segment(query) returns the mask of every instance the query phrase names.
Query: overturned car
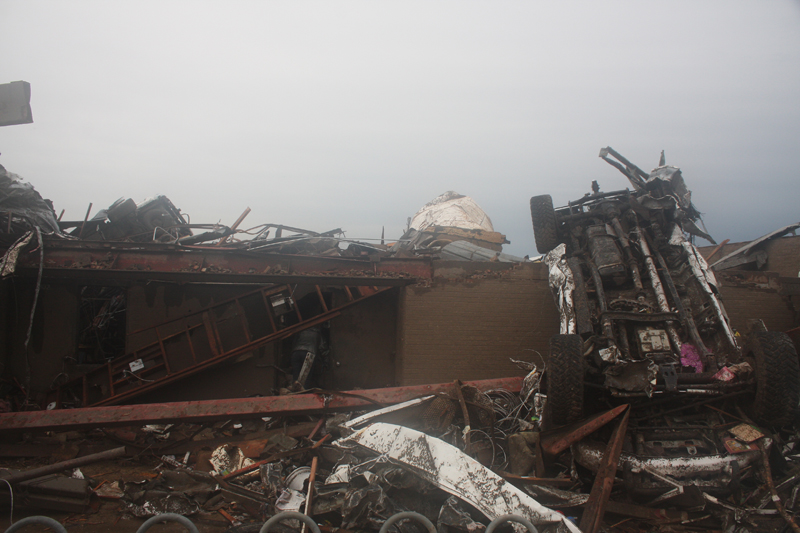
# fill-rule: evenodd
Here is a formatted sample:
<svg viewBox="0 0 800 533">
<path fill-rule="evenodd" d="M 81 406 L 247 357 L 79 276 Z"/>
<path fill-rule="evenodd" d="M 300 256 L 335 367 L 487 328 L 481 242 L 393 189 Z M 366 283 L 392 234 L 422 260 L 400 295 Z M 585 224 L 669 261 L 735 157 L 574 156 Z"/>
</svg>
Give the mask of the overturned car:
<svg viewBox="0 0 800 533">
<path fill-rule="evenodd" d="M 603 193 L 593 181 L 592 192 L 555 210 L 550 195 L 533 196 L 530 203 L 536 245 L 549 269 L 549 280 L 561 317 L 560 333 L 551 339 L 547 379 L 547 415 L 552 425 L 564 425 L 584 416 L 586 390 L 595 390 L 619 398 L 689 395 L 719 395 L 739 391 L 754 391 L 748 414 L 764 425 L 783 425 L 791 420 L 800 399 L 800 369 L 794 345 L 786 333 L 767 331 L 760 321 L 753 321 L 749 332 L 734 333 L 722 302 L 714 275 L 687 235 L 697 235 L 714 242 L 698 225 L 700 214 L 693 205 L 679 168 L 664 164 L 663 152 L 659 166 L 648 174 L 610 148 L 603 148 L 599 156 L 620 170 L 628 179 L 633 188 Z"/>
</svg>

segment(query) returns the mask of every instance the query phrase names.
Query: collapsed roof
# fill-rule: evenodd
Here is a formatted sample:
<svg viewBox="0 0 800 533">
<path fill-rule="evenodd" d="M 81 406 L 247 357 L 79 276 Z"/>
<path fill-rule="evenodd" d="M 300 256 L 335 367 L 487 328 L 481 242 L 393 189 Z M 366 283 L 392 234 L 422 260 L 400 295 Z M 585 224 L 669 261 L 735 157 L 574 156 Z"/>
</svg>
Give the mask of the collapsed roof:
<svg viewBox="0 0 800 533">
<path fill-rule="evenodd" d="M 60 234 L 61 231 L 50 200 L 43 199 L 30 183 L 25 183 L 19 175 L 7 171 L 4 167 L 0 164 L 0 222 L 2 226 L 0 230 L 0 244 L 8 245 L 12 242 L 21 234 L 36 227 L 46 233 Z"/>
</svg>

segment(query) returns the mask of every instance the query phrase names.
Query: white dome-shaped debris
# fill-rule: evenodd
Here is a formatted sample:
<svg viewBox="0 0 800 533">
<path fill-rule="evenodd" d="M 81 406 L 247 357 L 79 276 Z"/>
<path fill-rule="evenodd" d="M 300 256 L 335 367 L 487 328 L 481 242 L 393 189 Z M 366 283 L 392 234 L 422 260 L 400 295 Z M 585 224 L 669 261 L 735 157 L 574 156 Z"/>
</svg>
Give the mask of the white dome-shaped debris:
<svg viewBox="0 0 800 533">
<path fill-rule="evenodd" d="M 416 213 L 411 222 L 410 228 L 421 231 L 430 226 L 440 226 L 482 230 L 493 232 L 494 228 L 489 217 L 471 197 L 462 195 L 452 191 L 447 191 L 425 205 Z"/>
</svg>

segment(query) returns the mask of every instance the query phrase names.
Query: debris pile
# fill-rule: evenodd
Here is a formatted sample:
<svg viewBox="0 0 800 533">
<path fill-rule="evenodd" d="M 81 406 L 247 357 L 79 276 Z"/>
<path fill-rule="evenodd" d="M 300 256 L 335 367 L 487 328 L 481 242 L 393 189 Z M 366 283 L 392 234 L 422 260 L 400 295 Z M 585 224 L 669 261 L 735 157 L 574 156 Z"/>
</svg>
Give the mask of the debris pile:
<svg viewBox="0 0 800 533">
<path fill-rule="evenodd" d="M 166 242 L 175 242 L 193 235 L 179 209 L 165 196 L 156 196 L 137 204 L 131 199 L 120 198 L 106 209 L 101 210 L 89 220 L 60 223 L 62 230 L 74 227 L 69 234 L 79 239 L 95 241 Z"/>
<path fill-rule="evenodd" d="M 502 252 L 506 239 L 471 198 L 449 191 L 422 207 L 396 244 L 351 242 L 340 228 L 321 233 L 274 223 L 240 230 L 249 208 L 231 226 L 194 224 L 164 195 L 139 203 L 123 198 L 90 218 L 91 204 L 83 220 L 63 222 L 34 189 L 0 167 L 0 232 L 6 252 L 0 264 L 5 279 L 21 279 L 18 306 L 26 334 L 18 354 L 24 366 L 0 388 L 0 490 L 12 509 L 45 510 L 66 526 L 91 521 L 100 526 L 176 514 L 210 529 L 252 533 L 283 517 L 298 519 L 315 532 L 382 531 L 392 525 L 403 532 L 491 533 L 497 521 L 518 521 L 512 528 L 554 532 L 800 531 L 794 516 L 800 512 L 800 364 L 792 339 L 753 316 L 746 331 L 733 330 L 715 274 L 694 244 L 693 235 L 710 240 L 679 169 L 664 162 L 648 174 L 609 147 L 600 156 L 627 176 L 633 188 L 603 193 L 594 181 L 591 193 L 556 210 L 549 195 L 533 196 L 530 206 L 537 248 L 542 255 L 540 286 L 551 289 L 561 323 L 547 356 L 534 362 L 513 360 L 525 377 L 343 391 L 322 385 L 324 370 L 335 366 L 333 322 L 353 307 L 350 338 L 366 335 L 368 317 L 391 303 L 386 322 L 370 341 L 384 349 L 402 328 L 396 310 L 406 305 L 388 291 L 415 283 L 422 294 L 435 282 L 430 259 L 523 262 Z M 246 361 L 271 372 L 267 394 L 208 400 L 131 404 L 195 374 Z M 51 364 L 28 346 L 44 338 L 58 295 L 75 303 L 77 325 L 56 378 L 31 394 L 36 364 Z M 759 244 L 795 228 L 790 226 L 719 260 L 721 267 L 755 263 Z M 494 275 L 504 265 L 482 265 L 469 272 L 470 281 Z M 139 310 L 135 328 L 122 319 L 131 307 Z M 193 283 L 204 288 L 187 299 L 182 291 Z M 418 512 L 425 528 L 402 518 Z M 339 344 L 355 352 L 362 347 L 351 339 Z M 50 299 L 36 311 L 41 288 Z M 374 355 L 368 345 L 357 364 Z M 63 292 L 46 293 L 52 280 Z M 393 343 L 385 356 L 395 366 Z M 300 529 L 287 521 L 275 529 Z"/>
<path fill-rule="evenodd" d="M 537 248 L 549 269 L 549 282 L 561 316 L 560 334 L 551 338 L 548 379 L 549 399 L 554 418 L 568 423 L 581 417 L 584 409 L 584 382 L 617 398 L 655 398 L 732 393 L 755 386 L 756 394 L 750 412 L 755 419 L 768 424 L 790 423 L 800 399 L 800 365 L 792 340 L 784 333 L 771 331 L 755 316 L 738 340 L 720 296 L 719 282 L 701 254 L 686 235 L 698 235 L 714 242 L 697 224 L 701 221 L 679 169 L 662 162 L 648 174 L 610 148 L 603 148 L 599 156 L 623 172 L 634 188 L 602 193 L 596 181 L 592 185 L 592 192 L 555 210 L 550 195 L 534 196 L 530 203 Z"/>
<path fill-rule="evenodd" d="M 498 261 L 522 261 L 523 259 L 501 253 L 503 244 L 509 243 L 505 235 L 496 232 L 489 217 L 472 198 L 452 191 L 448 191 L 423 206 L 408 223 L 408 228 L 404 234 L 392 248 L 393 252 L 402 257 L 411 254 L 438 254 L 445 260 Z"/>
<path fill-rule="evenodd" d="M 766 247 L 773 241 L 789 233 L 795 234 L 797 229 L 800 228 L 800 223 L 795 223 L 776 230 L 736 248 L 736 249 L 712 263 L 712 267 L 718 271 L 733 269 L 741 270 L 745 269 L 762 270 L 769 261 L 769 254 Z M 722 248 L 720 247 L 728 242 L 726 240 L 721 246 L 712 251 L 707 260 L 709 260 Z"/>
<path fill-rule="evenodd" d="M 3 470 L 1 475 L 13 489 L 15 506 L 82 514 L 98 512 L 135 519 L 176 512 L 200 523 L 224 527 L 251 523 L 257 526 L 281 511 L 298 511 L 331 528 L 376 530 L 398 512 L 415 511 L 430 519 L 440 531 L 482 532 L 490 521 L 511 513 L 529 520 L 541 531 L 716 531 L 780 531 L 800 508 L 797 496 L 800 491 L 800 432 L 792 428 L 772 429 L 754 424 L 742 407 L 743 394 L 723 396 L 688 403 L 680 401 L 609 403 L 591 417 L 560 428 L 547 418 L 546 397 L 540 390 L 542 370 L 532 366 L 517 392 L 499 389 L 485 391 L 457 382 L 439 392 L 373 410 L 332 415 L 281 416 L 204 424 L 178 423 L 29 436 L 30 457 L 49 449 L 88 450 L 125 444 L 119 448 L 29 471 Z M 123 454 L 129 457 L 121 462 L 94 464 Z M 1 452 L 8 455 L 14 446 L 7 442 Z M 415 526 L 405 523 L 399 528 L 410 532 Z"/>
<path fill-rule="evenodd" d="M 64 238 L 86 241 L 133 242 L 153 242 L 189 247 L 211 243 L 223 250 L 251 251 L 260 254 L 268 253 L 330 257 L 389 257 L 440 256 L 450 260 L 489 261 L 520 261 L 524 259 L 501 253 L 503 244 L 509 243 L 504 234 L 495 232 L 488 216 L 470 197 L 449 191 L 425 205 L 410 221 L 407 232 L 392 245 L 387 245 L 382 235 L 380 242 L 366 242 L 348 239 L 341 228 L 320 232 L 280 224 L 266 223 L 243 229 L 238 229 L 251 210 L 249 206 L 231 226 L 219 224 L 192 224 L 186 215 L 163 194 L 137 203 L 131 198 L 121 198 L 90 218 L 92 206 L 91 202 L 83 220 L 62 221 L 60 217 L 56 218 L 51 201 L 42 199 L 30 184 L 24 183 L 18 175 L 9 173 L 0 165 L 0 214 L 6 217 L 0 221 L 0 245 L 4 247 L 25 236 L 26 232 L 38 228 L 46 234 L 54 234 Z"/>
<path fill-rule="evenodd" d="M 45 233 L 61 234 L 51 200 L 44 200 L 31 184 L 23 182 L 19 175 L 7 171 L 4 167 L 0 164 L 0 247 L 4 248 L 10 245 L 21 235 L 36 228 Z"/>
</svg>

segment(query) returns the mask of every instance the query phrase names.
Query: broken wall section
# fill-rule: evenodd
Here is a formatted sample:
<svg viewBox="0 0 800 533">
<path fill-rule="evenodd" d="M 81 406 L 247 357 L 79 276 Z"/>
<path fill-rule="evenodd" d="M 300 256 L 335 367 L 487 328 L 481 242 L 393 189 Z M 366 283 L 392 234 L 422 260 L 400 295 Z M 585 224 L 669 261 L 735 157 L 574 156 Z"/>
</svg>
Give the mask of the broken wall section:
<svg viewBox="0 0 800 533">
<path fill-rule="evenodd" d="M 800 236 L 785 236 L 771 239 L 757 245 L 741 258 L 750 262 L 731 269 L 718 272 L 717 276 L 723 284 L 722 291 L 735 328 L 739 326 L 747 318 L 762 318 L 769 329 L 787 331 L 800 326 Z M 715 253 L 711 262 L 718 260 L 748 244 L 747 242 L 725 244 Z M 704 257 L 708 257 L 718 247 L 708 246 L 699 249 Z M 800 343 L 800 332 L 789 332 L 796 344 Z"/>
<path fill-rule="evenodd" d="M 763 250 L 767 254 L 766 262 L 760 270 L 774 272 L 783 277 L 797 278 L 800 273 L 800 236 L 789 236 L 769 240 L 759 245 L 750 255 L 755 254 L 759 250 Z M 726 244 L 715 254 L 710 263 L 718 260 L 746 245 L 750 241 Z M 699 249 L 702 255 L 707 258 L 718 246 L 704 246 Z"/>
<path fill-rule="evenodd" d="M 323 387 L 341 390 L 390 386 L 395 385 L 394 364 L 396 347 L 397 291 L 389 291 L 342 310 L 339 316 L 331 320 L 330 333 L 330 362 L 321 379 Z M 141 403 L 273 395 L 280 384 L 280 368 L 287 367 L 293 337 L 276 341 L 140 397 L 135 402 Z M 156 341 L 151 330 L 133 333 L 168 320 L 193 313 L 214 304 L 252 291 L 252 286 L 179 285 L 154 283 L 145 286 L 137 285 L 129 288 L 128 352 Z M 332 291 L 337 304 L 347 303 L 344 295 L 337 291 Z M 240 333 L 233 325 L 223 343 Z"/>
<path fill-rule="evenodd" d="M 504 264 L 484 264 L 436 261 L 433 282 L 404 288 L 400 302 L 397 373 L 398 384 L 403 385 L 446 382 L 456 379 L 485 379 L 519 374 L 519 369 L 508 360 L 514 358 L 539 363 L 549 357 L 549 342 L 551 337 L 559 332 L 559 316 L 548 286 L 546 266 L 540 263 Z M 747 320 L 755 318 L 762 318 L 769 330 L 787 331 L 798 325 L 795 308 L 790 298 L 791 287 L 775 273 L 728 271 L 717 274 L 724 304 L 735 329 L 747 332 Z"/>
<path fill-rule="evenodd" d="M 721 292 L 724 304 L 729 316 L 733 328 L 742 332 L 747 331 L 747 320 L 752 319 L 762 319 L 768 330 L 785 332 L 797 326 L 794 305 L 786 291 L 780 277 L 775 272 L 753 272 L 728 270 L 716 273 L 717 280 L 722 284 Z"/>
</svg>

